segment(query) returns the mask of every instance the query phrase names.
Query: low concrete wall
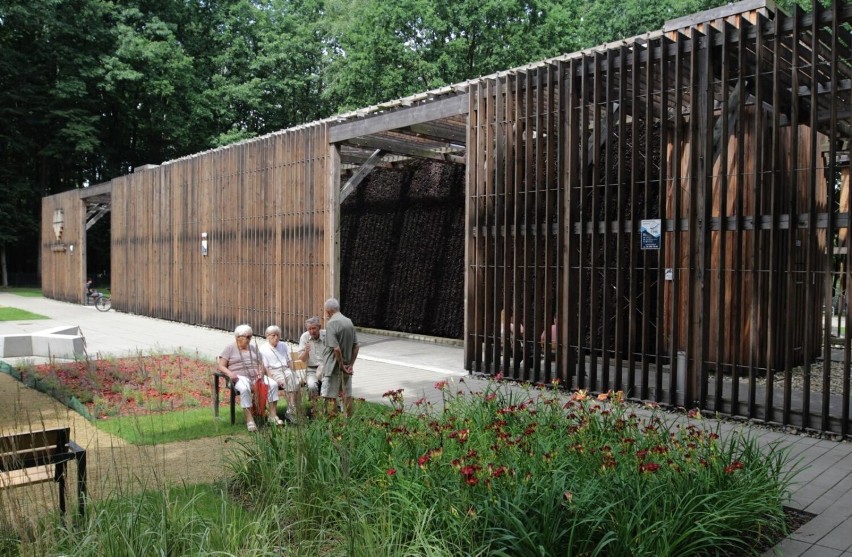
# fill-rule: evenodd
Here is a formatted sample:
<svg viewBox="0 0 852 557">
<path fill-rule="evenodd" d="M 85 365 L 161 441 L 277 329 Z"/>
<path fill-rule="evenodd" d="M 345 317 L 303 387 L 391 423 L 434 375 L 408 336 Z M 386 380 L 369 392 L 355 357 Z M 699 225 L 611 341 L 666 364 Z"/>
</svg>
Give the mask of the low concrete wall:
<svg viewBox="0 0 852 557">
<path fill-rule="evenodd" d="M 72 359 L 85 355 L 85 340 L 78 326 L 63 326 L 28 334 L 16 334 L 0 335 L 0 357 L 6 358 L 35 356 Z"/>
</svg>

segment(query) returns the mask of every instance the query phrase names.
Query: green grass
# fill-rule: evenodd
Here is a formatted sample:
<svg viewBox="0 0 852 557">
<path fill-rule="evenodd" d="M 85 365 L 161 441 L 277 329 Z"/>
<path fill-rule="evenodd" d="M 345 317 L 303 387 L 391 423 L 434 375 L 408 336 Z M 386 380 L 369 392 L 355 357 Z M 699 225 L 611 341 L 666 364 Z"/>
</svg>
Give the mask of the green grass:
<svg viewBox="0 0 852 557">
<path fill-rule="evenodd" d="M 172 412 L 97 420 L 93 423 L 100 429 L 117 436 L 134 445 L 151 445 L 240 433 L 244 433 L 246 429 L 242 415 L 238 415 L 236 425 L 230 425 L 227 407 L 221 410 L 219 419 L 215 419 L 211 408 L 206 407 L 178 412 Z"/>
<path fill-rule="evenodd" d="M 12 307 L 2 306 L 4 307 L 0 307 L 0 321 L 16 321 L 27 320 L 50 319 L 46 316 L 37 314 L 24 310 Z"/>
<path fill-rule="evenodd" d="M 8 293 L 26 297 L 42 297 L 42 293 L 40 288 L 36 287 L 0 287 L 0 292 L 6 292 Z"/>
<path fill-rule="evenodd" d="M 204 555 L 271 554 L 247 551 L 246 547 L 266 547 L 267 551 L 271 550 L 271 541 L 263 531 L 276 532 L 275 515 L 271 513 L 261 516 L 247 512 L 229 497 L 223 486 L 214 484 L 176 487 L 163 491 L 148 491 L 138 495 L 112 497 L 94 504 L 88 509 L 86 521 L 74 528 L 61 528 L 55 532 L 51 546 L 44 554 L 63 554 L 81 557 L 108 555 Z"/>
</svg>

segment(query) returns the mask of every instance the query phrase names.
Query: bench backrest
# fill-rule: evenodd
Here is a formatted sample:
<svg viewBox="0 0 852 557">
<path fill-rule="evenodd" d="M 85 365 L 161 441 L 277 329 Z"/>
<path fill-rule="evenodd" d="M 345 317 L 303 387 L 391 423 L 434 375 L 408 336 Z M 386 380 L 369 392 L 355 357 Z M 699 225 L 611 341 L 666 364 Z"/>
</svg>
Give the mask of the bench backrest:
<svg viewBox="0 0 852 557">
<path fill-rule="evenodd" d="M 70 427 L 65 427 L 29 432 L 12 434 L 0 437 L 0 471 L 6 471 L 17 470 L 47 464 L 54 462 L 54 458 L 58 453 L 67 451 L 70 432 Z"/>
<path fill-rule="evenodd" d="M 299 359 L 301 352 L 297 351 L 292 351 L 291 354 L 292 370 L 307 370 L 307 364 Z"/>
</svg>

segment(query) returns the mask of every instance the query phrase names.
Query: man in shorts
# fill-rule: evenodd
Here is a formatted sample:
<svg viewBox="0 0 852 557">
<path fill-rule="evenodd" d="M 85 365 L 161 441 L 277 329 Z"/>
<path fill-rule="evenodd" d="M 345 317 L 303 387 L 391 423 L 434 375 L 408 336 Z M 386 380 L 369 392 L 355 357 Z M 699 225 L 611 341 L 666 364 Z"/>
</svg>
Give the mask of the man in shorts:
<svg viewBox="0 0 852 557">
<path fill-rule="evenodd" d="M 339 301 L 334 298 L 330 298 L 324 303 L 324 308 L 327 319 L 323 365 L 323 381 L 320 395 L 325 399 L 330 417 L 337 414 L 337 400 L 338 396 L 342 397 L 344 412 L 347 417 L 351 417 L 352 405 L 352 392 L 351 381 L 353 373 L 353 365 L 359 351 L 356 331 L 352 321 L 341 313 Z"/>
</svg>

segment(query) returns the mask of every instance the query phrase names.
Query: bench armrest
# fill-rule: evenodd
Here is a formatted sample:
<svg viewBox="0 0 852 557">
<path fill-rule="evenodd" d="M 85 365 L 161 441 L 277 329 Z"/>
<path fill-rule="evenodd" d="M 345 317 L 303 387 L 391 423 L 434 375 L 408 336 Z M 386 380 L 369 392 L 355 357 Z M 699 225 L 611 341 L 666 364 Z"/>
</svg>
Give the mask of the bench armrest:
<svg viewBox="0 0 852 557">
<path fill-rule="evenodd" d="M 230 377 L 225 374 L 217 369 L 212 372 L 215 382 L 215 386 L 218 387 L 219 383 L 219 379 L 224 379 L 226 383 L 224 384 L 228 388 L 232 388 L 232 383 Z"/>
<path fill-rule="evenodd" d="M 75 458 L 79 458 L 80 455 L 85 455 L 86 449 L 82 448 L 79 444 L 69 439 L 68 444 L 69 450 L 74 454 Z"/>
</svg>

